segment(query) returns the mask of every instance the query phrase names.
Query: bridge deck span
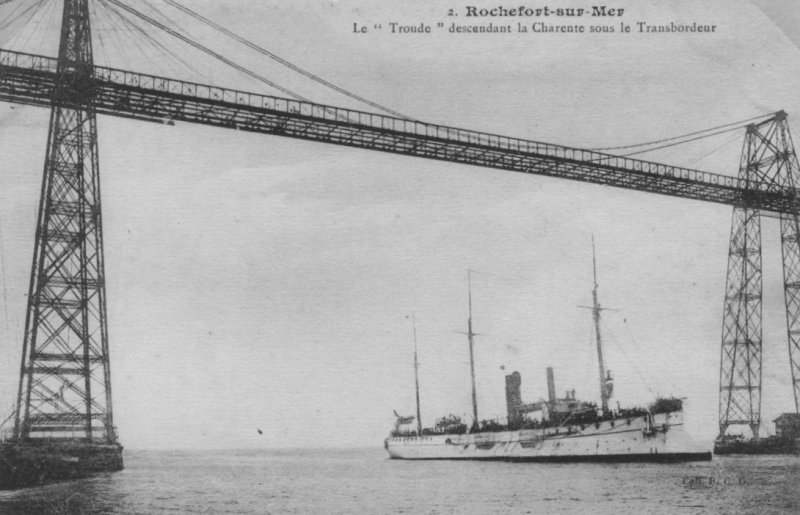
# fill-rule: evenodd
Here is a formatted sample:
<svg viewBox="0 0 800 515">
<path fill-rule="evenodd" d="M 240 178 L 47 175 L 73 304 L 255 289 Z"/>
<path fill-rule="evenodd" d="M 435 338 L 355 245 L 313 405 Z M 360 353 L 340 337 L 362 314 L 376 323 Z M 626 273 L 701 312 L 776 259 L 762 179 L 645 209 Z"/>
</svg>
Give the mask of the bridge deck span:
<svg viewBox="0 0 800 515">
<path fill-rule="evenodd" d="M 773 183 L 752 183 L 734 177 L 575 148 L 415 121 L 372 113 L 228 89 L 105 67 L 95 66 L 88 75 L 86 87 L 94 88 L 94 109 L 100 114 L 141 119 L 164 123 L 187 122 L 283 136 L 432 159 L 575 180 L 691 199 L 752 208 L 775 213 L 800 214 L 800 205 L 795 190 L 781 187 Z M 46 107 L 58 101 L 55 86 L 57 59 L 0 49 L 0 100 Z"/>
</svg>

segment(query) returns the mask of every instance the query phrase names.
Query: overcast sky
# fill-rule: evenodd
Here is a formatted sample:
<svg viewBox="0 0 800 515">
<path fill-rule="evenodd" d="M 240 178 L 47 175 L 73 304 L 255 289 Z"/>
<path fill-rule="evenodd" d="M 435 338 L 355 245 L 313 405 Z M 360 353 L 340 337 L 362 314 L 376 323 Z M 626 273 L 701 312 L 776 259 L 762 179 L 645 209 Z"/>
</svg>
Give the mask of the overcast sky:
<svg viewBox="0 0 800 515">
<path fill-rule="evenodd" d="M 526 403 L 546 396 L 545 367 L 554 366 L 557 390 L 576 389 L 578 398 L 599 398 L 590 312 L 577 306 L 591 304 L 591 235 L 596 241 L 601 303 L 618 310 L 605 313 L 606 363 L 616 378 L 615 398 L 622 406 L 648 403 L 657 393 L 687 396 L 690 431 L 700 439 L 716 434 L 721 324 L 731 207 L 559 180 L 186 124 L 171 126 L 101 117 L 99 129 L 114 416 L 122 444 L 132 448 L 381 445 L 393 422 L 392 410 L 414 412 L 412 312 L 417 320 L 423 424 L 431 425 L 438 416 L 470 412 L 467 339 L 467 269 L 472 269 L 478 400 L 481 417 L 504 415 L 504 374 L 519 369 Z M 786 34 L 797 34 L 796 19 L 765 2 L 640 1 L 608 6 L 626 9 L 622 18 L 578 21 L 584 26 L 634 24 L 631 34 L 458 34 L 392 35 L 386 28 L 392 20 L 408 25 L 467 22 L 461 4 L 430 2 L 183 0 L 183 4 L 324 79 L 419 120 L 585 148 L 620 146 L 679 135 L 785 109 L 796 132 L 800 106 L 800 52 Z M 45 109 L 1 104 L 0 113 L 0 228 L 3 277 L 0 403 L 10 408 L 16 393 L 30 263 L 49 112 Z M 94 0 L 95 58 L 99 64 L 272 94 L 277 92 L 161 34 L 151 36 L 175 53 L 168 56 Z M 785 331 L 777 221 L 764 220 L 764 425 L 793 406 Z M 162 1 L 149 2 L 194 38 L 284 87 L 319 102 L 367 109 L 197 24 Z M 640 157 L 736 176 L 744 130 Z M 0 30 L 0 47 L 55 55 L 61 2 L 49 0 L 27 27 Z M 635 21 L 716 24 L 715 33 L 683 35 L 635 33 Z M 353 23 L 368 25 L 368 34 L 353 34 Z M 0 9 L 7 20 L 14 2 Z"/>
</svg>

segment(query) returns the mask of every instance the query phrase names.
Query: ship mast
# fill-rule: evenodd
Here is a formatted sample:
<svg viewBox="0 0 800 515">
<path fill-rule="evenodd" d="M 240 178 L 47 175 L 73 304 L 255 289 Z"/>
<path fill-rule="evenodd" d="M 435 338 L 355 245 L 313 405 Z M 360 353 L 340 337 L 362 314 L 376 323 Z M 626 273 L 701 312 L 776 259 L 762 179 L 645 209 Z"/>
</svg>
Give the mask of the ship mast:
<svg viewBox="0 0 800 515">
<path fill-rule="evenodd" d="M 596 342 L 598 357 L 600 386 L 601 400 L 601 407 L 604 415 L 608 412 L 608 403 L 609 393 L 606 384 L 606 373 L 605 373 L 600 330 L 600 313 L 602 309 L 598 301 L 598 288 L 596 268 L 596 263 L 594 239 L 592 236 L 593 262 L 594 288 L 593 291 L 593 304 L 592 309 L 595 328 Z"/>
<path fill-rule="evenodd" d="M 468 306 L 469 310 L 468 325 L 468 335 L 470 359 L 470 365 L 472 393 L 473 421 L 473 428 L 477 430 L 478 424 L 478 416 L 476 394 L 475 372 L 474 365 L 474 334 L 472 328 L 472 313 L 471 290 L 471 270 L 468 270 Z"/>
<path fill-rule="evenodd" d="M 415 382 L 416 404 L 417 432 L 418 436 L 422 437 L 422 429 L 420 411 L 419 385 L 418 376 L 418 369 L 417 338 L 414 313 L 412 315 L 412 322 L 414 341 L 414 360 Z"/>
</svg>

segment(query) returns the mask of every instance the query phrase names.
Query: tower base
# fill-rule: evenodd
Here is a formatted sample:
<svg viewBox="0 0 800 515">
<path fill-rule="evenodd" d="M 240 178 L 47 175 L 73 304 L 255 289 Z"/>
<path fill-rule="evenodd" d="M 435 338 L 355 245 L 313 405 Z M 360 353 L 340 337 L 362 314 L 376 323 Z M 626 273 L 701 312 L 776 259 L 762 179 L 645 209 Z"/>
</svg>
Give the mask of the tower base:
<svg viewBox="0 0 800 515">
<path fill-rule="evenodd" d="M 107 444 L 70 440 L 63 441 L 45 440 L 41 441 L 30 440 L 26 441 L 11 441 L 0 444 L 0 489 L 12 489 L 29 487 L 62 480 L 82 478 L 94 473 L 118 471 L 123 469 L 122 446 L 117 444 Z"/>
<path fill-rule="evenodd" d="M 718 438 L 715 442 L 714 449 L 714 455 L 745 454 L 800 454 L 800 439 L 773 436 L 769 436 L 764 438 L 755 438 L 746 439 L 743 437 L 726 435 Z"/>
</svg>

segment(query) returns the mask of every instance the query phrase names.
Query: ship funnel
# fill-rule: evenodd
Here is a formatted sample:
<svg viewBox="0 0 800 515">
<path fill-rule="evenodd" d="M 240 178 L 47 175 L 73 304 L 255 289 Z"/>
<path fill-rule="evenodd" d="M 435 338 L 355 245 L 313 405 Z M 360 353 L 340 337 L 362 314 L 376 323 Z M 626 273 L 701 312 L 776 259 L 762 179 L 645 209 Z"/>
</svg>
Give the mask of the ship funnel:
<svg viewBox="0 0 800 515">
<path fill-rule="evenodd" d="M 547 367 L 547 380 L 548 394 L 549 402 L 551 406 L 555 405 L 556 401 L 556 393 L 555 388 L 553 368 L 551 367 Z"/>
<path fill-rule="evenodd" d="M 506 397 L 508 421 L 509 425 L 515 425 L 521 421 L 521 414 L 520 409 L 522 405 L 521 392 L 520 388 L 521 384 L 521 375 L 516 370 L 513 373 L 505 376 L 506 382 Z"/>
</svg>

